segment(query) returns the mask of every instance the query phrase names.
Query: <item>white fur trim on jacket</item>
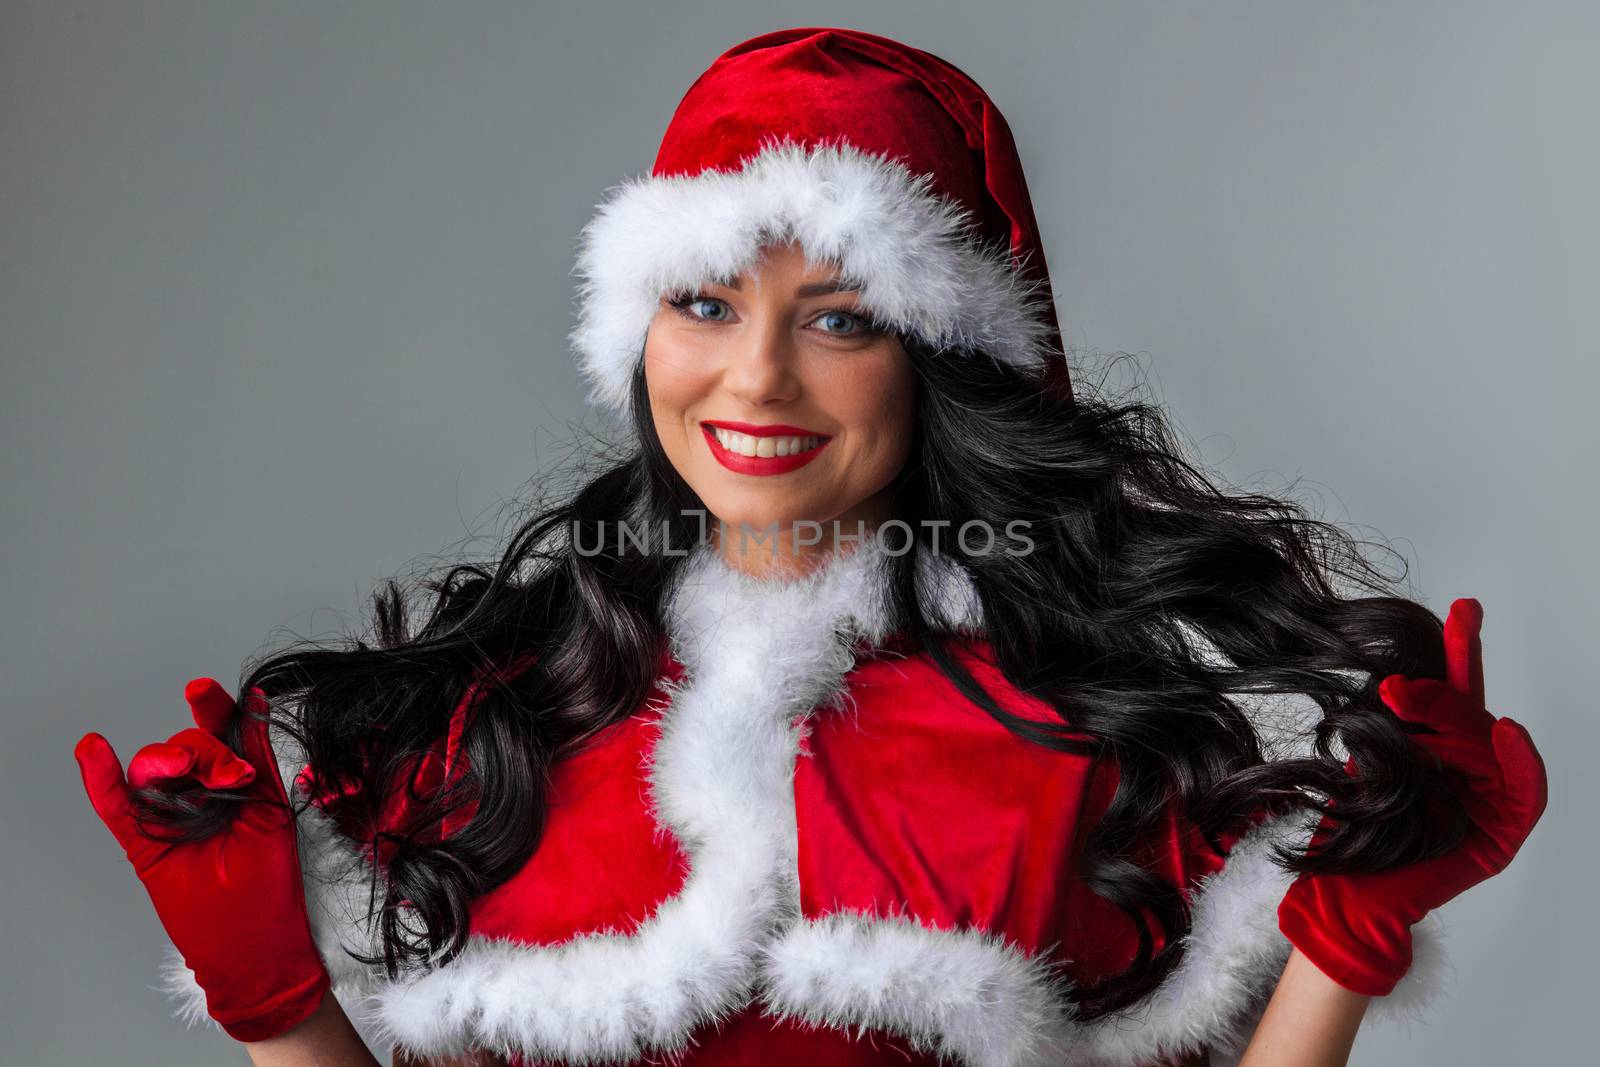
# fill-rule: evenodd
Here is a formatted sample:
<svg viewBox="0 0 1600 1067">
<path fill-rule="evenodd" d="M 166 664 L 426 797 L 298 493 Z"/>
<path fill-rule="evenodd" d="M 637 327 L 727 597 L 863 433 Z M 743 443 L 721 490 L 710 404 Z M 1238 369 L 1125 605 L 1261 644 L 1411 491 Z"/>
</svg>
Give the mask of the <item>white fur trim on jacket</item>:
<svg viewBox="0 0 1600 1067">
<path fill-rule="evenodd" d="M 805 713 L 839 694 L 853 662 L 853 637 L 883 638 L 887 615 L 879 576 L 882 541 L 872 538 L 798 582 L 763 581 L 734 571 L 704 547 L 683 569 L 670 611 L 674 651 L 686 670 L 686 681 L 672 688 L 648 770 L 657 820 L 670 828 L 691 862 L 683 888 L 633 929 L 600 931 L 544 948 L 491 940 L 475 941 L 453 962 L 412 981 L 377 990 L 373 1004 L 384 1031 L 398 1046 L 422 1055 L 464 1051 L 469 1045 L 582 1063 L 631 1060 L 650 1049 L 682 1050 L 697 1027 L 732 1014 L 750 999 L 762 948 L 777 928 L 798 918 L 792 774 Z"/>
<path fill-rule="evenodd" d="M 648 328 L 663 295 L 731 278 L 753 265 L 763 244 L 794 239 L 812 262 L 836 262 L 842 276 L 861 286 L 860 302 L 882 321 L 938 347 L 970 348 L 1019 367 L 1039 368 L 1056 355 L 1039 285 L 1013 268 L 1009 247 L 978 240 L 967 209 L 895 160 L 840 142 L 808 149 L 787 139 L 769 141 L 736 172 L 709 170 L 696 175 L 634 177 L 611 189 L 582 233 L 575 272 L 580 276 L 579 323 L 570 335 L 593 401 L 618 413 L 628 409 L 630 377 L 641 358 Z"/>
<path fill-rule="evenodd" d="M 1276 909 L 1290 878 L 1270 857 L 1271 842 L 1305 831 L 1303 819 L 1269 821 L 1236 844 L 1224 868 L 1196 888 L 1186 955 L 1166 981 L 1138 1010 L 1091 1022 L 1075 1020 L 1062 997 L 1060 968 L 989 932 L 928 927 L 910 916 L 877 917 L 846 911 L 807 921 L 800 911 L 792 773 L 809 710 L 842 705 L 857 640 L 880 641 L 888 632 L 881 540 L 872 539 L 799 582 L 762 581 L 730 569 L 707 550 L 685 563 L 667 615 L 675 653 L 687 671 L 659 712 L 661 730 L 647 771 L 655 818 L 672 832 L 690 860 L 682 890 L 629 929 L 606 929 L 547 946 L 473 937 L 454 962 L 391 982 L 353 966 L 334 972 L 337 994 L 373 1044 L 427 1056 L 479 1048 L 576 1063 L 613 1063 L 686 1049 L 692 1032 L 757 1000 L 769 1013 L 817 1025 L 883 1029 L 970 1067 L 1145 1064 L 1163 1056 L 1208 1046 L 1222 1055 L 1243 1045 L 1291 949 L 1277 928 Z M 302 850 L 317 942 L 332 970 L 345 957 L 338 945 L 365 945 L 365 867 L 317 812 L 302 820 Z M 946 629 L 981 630 L 982 612 L 969 578 L 945 556 L 924 555 L 921 582 Z M 1389 999 L 1391 1011 L 1416 1005 L 1418 987 L 1432 984 L 1439 955 L 1430 924 L 1417 927 L 1417 964 Z M 203 998 L 178 959 L 170 987 L 190 989 L 189 1014 L 203 1013 Z"/>
</svg>

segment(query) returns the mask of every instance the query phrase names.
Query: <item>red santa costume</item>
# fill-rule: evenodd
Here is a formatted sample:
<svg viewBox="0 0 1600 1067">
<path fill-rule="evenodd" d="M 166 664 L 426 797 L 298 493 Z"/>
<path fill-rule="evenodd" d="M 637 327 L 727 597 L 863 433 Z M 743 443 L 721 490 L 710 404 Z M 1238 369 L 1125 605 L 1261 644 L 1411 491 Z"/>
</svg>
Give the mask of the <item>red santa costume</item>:
<svg viewBox="0 0 1600 1067">
<path fill-rule="evenodd" d="M 485 1047 L 526 1063 L 934 1063 L 938 1054 L 968 1065 L 1157 1064 L 1210 1049 L 1214 1065 L 1243 1044 L 1290 951 L 1275 914 L 1290 877 L 1270 859 L 1270 844 L 1298 832 L 1290 819 L 1261 822 L 1219 856 L 1174 815 L 1158 866 L 1190 895 L 1193 921 L 1184 961 L 1140 1010 L 1078 1024 L 1061 996 L 1061 983 L 1098 978 L 1127 964 L 1138 942 L 1130 921 L 1083 884 L 1076 859 L 1115 782 L 1114 767 L 1022 741 L 960 695 L 923 653 L 909 652 L 884 627 L 883 542 L 872 538 L 804 580 L 784 584 L 745 576 L 703 548 L 690 560 L 672 604 L 658 690 L 646 706 L 555 767 L 546 835 L 521 873 L 473 903 L 470 947 L 449 965 L 393 983 L 352 961 L 343 948 L 367 951 L 368 864 L 339 829 L 337 803 L 308 811 L 299 824 L 313 931 L 347 1013 L 375 1024 L 374 1040 L 428 1055 Z M 1017 692 L 985 658 L 981 613 L 962 571 L 927 555 L 926 587 L 973 674 L 1013 713 L 1058 722 L 1050 707 Z M 1430 925 L 1421 926 L 1414 970 L 1381 1007 L 1411 1008 L 1440 960 Z M 205 999 L 174 955 L 169 977 L 201 1018 Z M 445 741 L 443 771 L 454 774 L 458 753 Z M 471 709 L 470 694 L 456 712 L 452 738 Z"/>
<path fill-rule="evenodd" d="M 871 537 L 802 580 L 762 580 L 735 571 L 703 545 L 685 563 L 667 611 L 657 690 L 645 705 L 555 767 L 542 842 L 518 875 L 473 902 L 469 947 L 448 964 L 390 979 L 342 951 L 374 948 L 367 930 L 369 861 L 344 832 L 339 801 L 325 798 L 299 820 L 299 845 L 315 942 L 348 1015 L 371 1024 L 375 1039 L 423 1056 L 486 1048 L 521 1063 L 958 1063 L 974 1067 L 1221 1062 L 1243 1046 L 1291 950 L 1276 917 L 1291 877 L 1272 861 L 1270 845 L 1308 832 L 1303 817 L 1262 819 L 1238 828 L 1216 852 L 1175 812 L 1160 839 L 1156 867 L 1189 898 L 1193 920 L 1183 961 L 1136 1010 L 1087 1021 L 1075 1017 L 1063 989 L 1115 973 L 1134 957 L 1138 935 L 1128 918 L 1089 889 L 1079 865 L 1086 840 L 1117 785 L 1114 765 L 1022 741 L 956 691 L 927 655 L 887 630 L 881 541 Z M 1068 388 L 1041 246 L 1014 144 L 1001 114 L 973 82 L 941 60 L 884 38 L 838 29 L 796 29 L 759 37 L 724 53 L 687 93 L 671 123 L 651 175 L 615 189 L 585 233 L 580 262 L 585 303 L 573 339 L 596 401 L 619 411 L 661 294 L 748 268 L 763 242 L 785 236 L 836 262 L 877 316 L 921 338 L 1039 369 L 1042 389 Z M 1053 709 L 1013 688 L 988 656 L 981 607 L 961 568 L 925 555 L 920 579 L 962 661 L 1010 713 L 1060 723 Z M 1428 925 L 1420 926 L 1414 967 L 1377 1011 L 1413 1007 L 1440 959 Z M 198 1019 L 207 1008 L 192 973 L 174 954 L 168 980 Z M 469 692 L 439 750 L 443 775 L 460 772 L 456 740 L 473 704 Z M 285 782 L 301 769 L 284 748 Z"/>
</svg>

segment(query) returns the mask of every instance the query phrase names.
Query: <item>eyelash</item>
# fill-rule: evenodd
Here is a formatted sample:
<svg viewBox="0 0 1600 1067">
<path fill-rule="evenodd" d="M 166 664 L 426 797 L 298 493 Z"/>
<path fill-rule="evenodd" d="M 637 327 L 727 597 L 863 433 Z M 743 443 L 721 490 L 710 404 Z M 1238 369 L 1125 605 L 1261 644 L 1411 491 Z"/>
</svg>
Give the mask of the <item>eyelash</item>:
<svg viewBox="0 0 1600 1067">
<path fill-rule="evenodd" d="M 857 325 L 857 329 L 851 333 L 843 334 L 833 333 L 832 336 L 849 337 L 857 337 L 883 333 L 886 329 L 877 322 L 854 311 L 841 307 L 820 309 L 813 321 L 827 315 L 834 314 L 842 315 L 854 321 Z M 712 297 L 699 293 L 691 293 L 668 298 L 668 303 L 681 315 L 693 322 L 706 323 L 715 321 L 695 315 L 687 310 L 689 305 L 702 301 L 715 301 L 719 303 L 726 303 L 719 298 Z"/>
</svg>

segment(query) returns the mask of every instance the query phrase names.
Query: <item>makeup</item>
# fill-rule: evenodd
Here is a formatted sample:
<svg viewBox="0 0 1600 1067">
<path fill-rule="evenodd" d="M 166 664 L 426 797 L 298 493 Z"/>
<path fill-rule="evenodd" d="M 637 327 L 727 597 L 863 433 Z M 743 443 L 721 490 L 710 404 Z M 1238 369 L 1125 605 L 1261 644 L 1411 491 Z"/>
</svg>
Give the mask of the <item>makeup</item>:
<svg viewBox="0 0 1600 1067">
<path fill-rule="evenodd" d="M 827 446 L 832 436 L 785 424 L 753 424 L 728 420 L 701 422 L 702 431 L 713 456 L 726 468 L 737 473 L 756 475 L 773 475 L 787 473 L 808 464 Z"/>
</svg>

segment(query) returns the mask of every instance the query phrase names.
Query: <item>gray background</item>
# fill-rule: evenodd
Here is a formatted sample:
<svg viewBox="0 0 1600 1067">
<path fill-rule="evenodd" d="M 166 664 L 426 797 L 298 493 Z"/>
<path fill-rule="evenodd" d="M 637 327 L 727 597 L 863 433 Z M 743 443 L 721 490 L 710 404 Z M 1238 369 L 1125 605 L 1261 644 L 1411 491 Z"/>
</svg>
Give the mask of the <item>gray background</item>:
<svg viewBox="0 0 1600 1067">
<path fill-rule="evenodd" d="M 84 798 L 70 751 L 81 732 L 101 728 L 126 756 L 184 724 L 183 682 L 207 674 L 232 682 L 243 658 L 291 632 L 311 636 L 358 623 L 372 582 L 432 553 L 452 554 L 580 429 L 599 430 L 566 351 L 574 235 L 607 185 L 645 169 L 679 95 L 719 50 L 787 25 L 844 25 L 887 34 L 947 57 L 982 83 L 1010 118 L 1026 163 L 1069 342 L 1091 353 L 1133 352 L 1202 454 L 1237 484 L 1286 493 L 1404 555 L 1413 593 L 1442 615 L 1455 595 L 1483 600 L 1489 705 L 1528 724 L 1549 762 L 1550 811 L 1512 869 L 1445 908 L 1457 978 L 1424 1025 L 1364 1030 L 1355 1063 L 1441 1064 L 1572 1061 L 1592 998 L 1594 831 L 1576 806 L 1600 742 L 1591 687 L 1596 628 L 1596 336 L 1590 312 L 1597 287 L 1596 7 L 1555 4 L 761 3 L 671 5 L 0 4 L 0 464 L 4 489 L 3 776 L 5 962 L 0 969 L 0 1057 L 11 1063 L 197 1064 L 246 1060 L 224 1037 L 184 1030 L 152 988 L 162 935 L 142 890 Z"/>
</svg>

